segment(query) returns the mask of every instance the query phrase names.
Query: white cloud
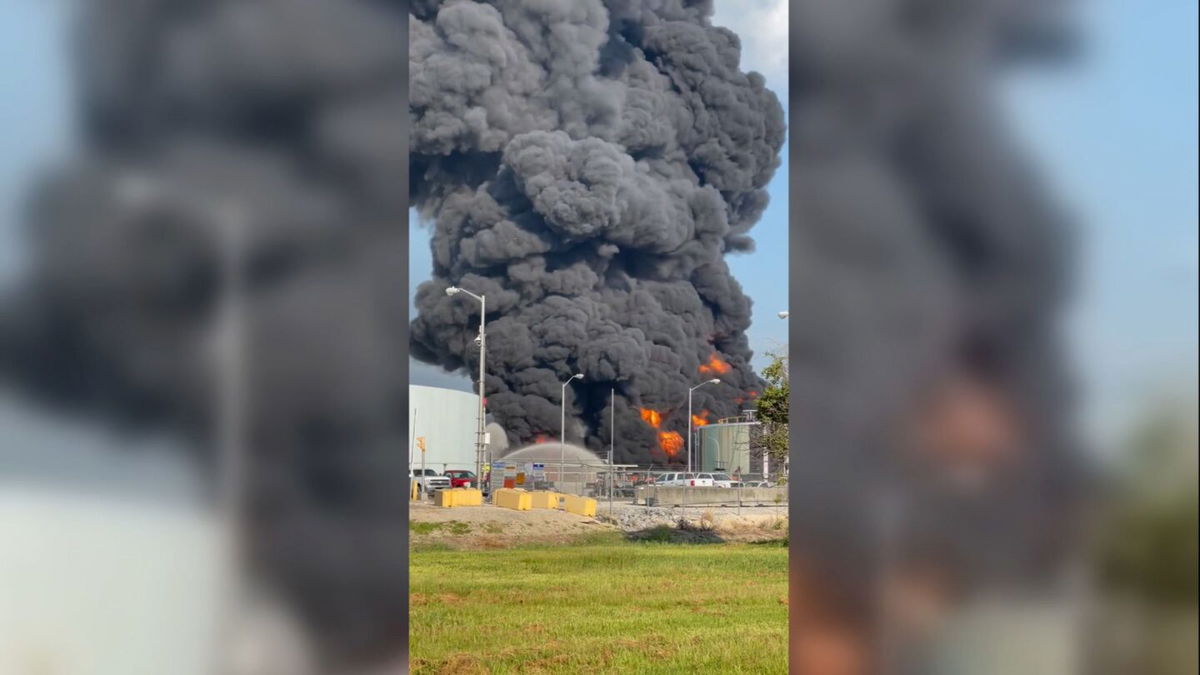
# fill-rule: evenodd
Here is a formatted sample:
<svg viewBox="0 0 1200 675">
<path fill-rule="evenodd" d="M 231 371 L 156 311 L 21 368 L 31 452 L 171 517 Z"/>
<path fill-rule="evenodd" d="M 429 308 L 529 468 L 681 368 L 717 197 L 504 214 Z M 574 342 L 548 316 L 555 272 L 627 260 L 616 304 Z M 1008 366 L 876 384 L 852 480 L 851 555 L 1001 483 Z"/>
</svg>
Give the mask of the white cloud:
<svg viewBox="0 0 1200 675">
<path fill-rule="evenodd" d="M 782 96 L 787 90 L 788 64 L 788 0 L 716 0 L 713 23 L 731 29 L 740 37 L 742 44 L 742 69 L 759 71 L 765 76 L 770 87 Z"/>
</svg>

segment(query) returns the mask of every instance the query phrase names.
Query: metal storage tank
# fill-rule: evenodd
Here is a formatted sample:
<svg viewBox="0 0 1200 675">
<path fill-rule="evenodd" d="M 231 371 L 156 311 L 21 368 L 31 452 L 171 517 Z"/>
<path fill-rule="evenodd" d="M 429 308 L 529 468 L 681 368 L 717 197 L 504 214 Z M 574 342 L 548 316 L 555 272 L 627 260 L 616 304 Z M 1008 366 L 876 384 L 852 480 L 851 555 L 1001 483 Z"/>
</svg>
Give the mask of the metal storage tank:
<svg viewBox="0 0 1200 675">
<path fill-rule="evenodd" d="M 751 430 L 755 423 L 735 422 L 708 424 L 697 429 L 700 442 L 699 471 L 719 471 L 731 473 L 738 472 L 742 474 L 762 474 L 761 458 L 751 451 Z"/>
<path fill-rule="evenodd" d="M 425 467 L 434 469 L 441 473 L 448 469 L 468 469 L 474 471 L 476 463 L 476 438 L 479 399 L 477 395 L 469 392 L 421 385 L 409 385 L 409 412 L 413 436 L 425 438 Z M 422 454 L 415 444 L 410 450 L 412 466 L 421 468 Z"/>
</svg>

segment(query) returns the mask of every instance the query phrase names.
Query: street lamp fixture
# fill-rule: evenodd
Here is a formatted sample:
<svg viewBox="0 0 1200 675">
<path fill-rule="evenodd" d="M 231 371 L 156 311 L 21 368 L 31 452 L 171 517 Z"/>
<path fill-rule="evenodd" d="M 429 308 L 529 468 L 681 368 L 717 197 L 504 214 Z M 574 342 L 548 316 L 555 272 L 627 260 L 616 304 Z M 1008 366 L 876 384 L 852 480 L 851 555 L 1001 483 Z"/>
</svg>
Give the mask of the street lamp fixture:
<svg viewBox="0 0 1200 675">
<path fill-rule="evenodd" d="M 485 417 L 484 406 L 486 362 L 486 297 L 482 294 L 476 294 L 468 290 L 453 286 L 449 286 L 445 291 L 447 295 L 452 297 L 461 293 L 466 295 L 478 301 L 481 305 L 479 333 L 474 341 L 480 348 L 478 391 L 478 414 L 477 447 L 475 473 L 482 487 L 483 474 L 482 467 L 484 455 L 486 451 L 485 434 Z"/>
<path fill-rule="evenodd" d="M 561 399 L 560 430 L 560 451 L 559 482 L 563 482 L 565 459 L 565 392 L 568 384 L 576 379 L 583 379 L 583 374 L 577 373 L 572 376 L 562 383 Z"/>
<path fill-rule="evenodd" d="M 717 384 L 721 382 L 719 379 L 714 378 L 701 383 L 690 388 L 688 392 L 688 422 L 687 455 L 687 471 L 691 473 L 693 464 L 692 457 L 693 423 L 692 408 L 693 392 L 697 389 L 708 384 Z"/>
<path fill-rule="evenodd" d="M 780 311 L 777 316 L 781 319 L 787 319 L 790 315 L 789 311 Z"/>
</svg>

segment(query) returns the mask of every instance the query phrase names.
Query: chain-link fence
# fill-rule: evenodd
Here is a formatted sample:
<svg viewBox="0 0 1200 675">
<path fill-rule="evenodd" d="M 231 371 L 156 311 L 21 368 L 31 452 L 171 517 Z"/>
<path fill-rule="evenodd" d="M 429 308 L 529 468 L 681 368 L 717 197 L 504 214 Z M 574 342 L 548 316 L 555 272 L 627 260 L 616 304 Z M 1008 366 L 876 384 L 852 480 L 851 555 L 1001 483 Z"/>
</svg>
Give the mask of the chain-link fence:
<svg viewBox="0 0 1200 675">
<path fill-rule="evenodd" d="M 608 494 L 610 478 L 614 470 L 606 465 L 593 462 L 506 462 L 501 460 L 491 463 L 485 482 L 491 491 L 502 488 L 520 488 L 530 490 L 549 490 L 561 493 L 600 498 Z M 627 467 L 615 467 L 619 470 Z"/>
<path fill-rule="evenodd" d="M 778 476 L 766 476 L 760 473 L 687 472 L 667 467 L 645 467 L 634 465 L 609 465 L 599 462 L 516 462 L 497 460 L 483 466 L 483 476 L 478 478 L 469 470 L 457 468 L 449 464 L 431 463 L 414 471 L 419 488 L 414 496 L 430 500 L 437 489 L 460 486 L 469 480 L 472 487 L 481 486 L 486 496 L 501 488 L 516 488 L 534 491 L 543 490 L 594 498 L 599 502 L 648 506 L 681 506 L 690 500 L 690 505 L 739 506 L 786 505 L 786 491 Z M 692 488 L 715 487 L 732 491 L 688 491 L 685 497 L 673 488 Z"/>
</svg>

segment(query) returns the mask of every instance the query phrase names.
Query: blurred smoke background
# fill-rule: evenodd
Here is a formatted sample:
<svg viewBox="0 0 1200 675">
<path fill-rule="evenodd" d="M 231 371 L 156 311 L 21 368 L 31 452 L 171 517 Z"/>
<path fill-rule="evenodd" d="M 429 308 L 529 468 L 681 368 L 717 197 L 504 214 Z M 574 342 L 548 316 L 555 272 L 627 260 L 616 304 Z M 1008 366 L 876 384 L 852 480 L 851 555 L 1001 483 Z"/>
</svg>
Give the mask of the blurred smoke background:
<svg viewBox="0 0 1200 675">
<path fill-rule="evenodd" d="M 407 7 L 399 2 L 325 0 L 21 2 L 4 3 L 4 145 L 0 364 L 3 380 L 0 531 L 0 672 L 337 672 L 404 663 L 407 649 L 407 403 L 405 289 Z"/>
<path fill-rule="evenodd" d="M 1107 0 L 1044 3 L 1003 0 L 963 3 L 882 0 L 858 3 L 793 3 L 791 19 L 791 103 L 792 663 L 794 672 L 1135 672 L 1185 673 L 1196 671 L 1197 385 L 1197 172 L 1196 5 L 1180 1 L 1137 7 Z"/>
<path fill-rule="evenodd" d="M 0 0 L 0 91 L 0 672 L 180 672 L 211 672 L 212 645 L 235 633 L 249 672 L 299 673 L 389 662 L 404 650 L 403 492 L 404 388 L 403 241 L 407 155 L 394 122 L 403 118 L 404 3 L 379 0 L 271 2 Z M 895 672 L 1196 672 L 1197 62 L 1195 3 L 875 1 L 858 4 L 806 2 L 793 9 L 791 115 L 808 115 L 792 130 L 794 205 L 814 219 L 792 227 L 812 292 L 791 292 L 794 413 L 793 594 L 793 665 L 805 672 L 845 672 L 878 645 Z M 245 223 L 245 306 L 253 504 L 252 583 L 240 594 L 238 631 L 223 622 L 224 530 L 213 506 L 220 341 L 221 229 L 214 221 Z M 754 7 L 762 32 L 777 35 L 780 12 Z M 737 31 L 752 45 L 754 26 Z"/>
</svg>

